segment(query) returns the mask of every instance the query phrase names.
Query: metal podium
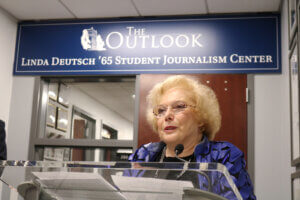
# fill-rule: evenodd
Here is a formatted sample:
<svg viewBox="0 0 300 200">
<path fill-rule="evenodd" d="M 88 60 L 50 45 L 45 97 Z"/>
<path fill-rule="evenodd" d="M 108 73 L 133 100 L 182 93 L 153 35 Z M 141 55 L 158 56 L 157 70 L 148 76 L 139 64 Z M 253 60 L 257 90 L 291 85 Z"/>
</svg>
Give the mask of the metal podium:
<svg viewBox="0 0 300 200">
<path fill-rule="evenodd" d="M 233 200 L 242 200 L 241 195 L 232 180 L 225 166 L 217 163 L 153 163 L 137 162 L 133 163 L 127 162 L 63 162 L 29 161 L 0 161 L 1 177 L 1 181 L 11 189 L 17 191 L 19 196 L 27 200 L 114 200 L 183 200 L 224 200 L 228 199 Z"/>
</svg>

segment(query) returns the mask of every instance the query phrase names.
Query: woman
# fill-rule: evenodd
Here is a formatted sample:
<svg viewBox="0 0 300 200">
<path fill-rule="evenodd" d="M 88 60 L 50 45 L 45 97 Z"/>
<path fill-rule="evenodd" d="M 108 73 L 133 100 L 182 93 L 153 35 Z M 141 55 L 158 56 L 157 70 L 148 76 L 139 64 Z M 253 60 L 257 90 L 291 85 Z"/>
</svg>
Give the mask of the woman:
<svg viewBox="0 0 300 200">
<path fill-rule="evenodd" d="M 130 161 L 159 162 L 182 162 L 182 159 L 191 162 L 217 162 L 226 166 L 234 182 L 242 195 L 243 199 L 257 199 L 253 193 L 253 187 L 248 174 L 245 169 L 245 162 L 243 153 L 236 147 L 230 143 L 226 142 L 218 142 L 212 141 L 220 128 L 221 124 L 221 116 L 218 101 L 214 92 L 208 87 L 199 83 L 195 80 L 187 76 L 178 75 L 169 77 L 164 81 L 155 85 L 148 95 L 147 100 L 148 105 L 147 112 L 147 120 L 155 132 L 159 135 L 161 142 L 157 143 L 151 143 L 141 146 L 129 159 Z M 180 159 L 176 158 L 175 151 L 175 147 L 181 143 L 184 147 L 182 152 L 178 155 Z"/>
</svg>

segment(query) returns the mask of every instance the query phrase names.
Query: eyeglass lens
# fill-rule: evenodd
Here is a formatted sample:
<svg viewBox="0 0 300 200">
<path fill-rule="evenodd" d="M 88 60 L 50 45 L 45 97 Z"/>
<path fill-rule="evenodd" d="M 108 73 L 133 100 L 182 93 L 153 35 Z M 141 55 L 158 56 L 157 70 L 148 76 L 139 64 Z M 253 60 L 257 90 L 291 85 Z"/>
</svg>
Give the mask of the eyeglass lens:
<svg viewBox="0 0 300 200">
<path fill-rule="evenodd" d="M 182 111 L 187 108 L 187 103 L 186 103 L 182 101 L 177 101 L 173 103 L 169 106 L 165 105 L 158 105 L 154 110 L 154 114 L 158 116 L 159 117 L 161 117 L 165 115 L 168 109 L 168 107 L 170 107 L 172 112 L 175 113 L 181 112 Z"/>
</svg>

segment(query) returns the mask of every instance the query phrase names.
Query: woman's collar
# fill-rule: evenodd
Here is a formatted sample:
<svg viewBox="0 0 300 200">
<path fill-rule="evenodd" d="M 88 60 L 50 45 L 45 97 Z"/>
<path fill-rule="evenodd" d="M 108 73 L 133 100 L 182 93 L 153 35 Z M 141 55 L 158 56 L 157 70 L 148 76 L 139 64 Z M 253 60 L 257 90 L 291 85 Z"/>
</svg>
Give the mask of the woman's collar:
<svg viewBox="0 0 300 200">
<path fill-rule="evenodd" d="M 209 141 L 208 139 L 204 134 L 203 137 L 200 143 L 195 147 L 194 154 L 204 154 L 209 152 Z"/>
</svg>

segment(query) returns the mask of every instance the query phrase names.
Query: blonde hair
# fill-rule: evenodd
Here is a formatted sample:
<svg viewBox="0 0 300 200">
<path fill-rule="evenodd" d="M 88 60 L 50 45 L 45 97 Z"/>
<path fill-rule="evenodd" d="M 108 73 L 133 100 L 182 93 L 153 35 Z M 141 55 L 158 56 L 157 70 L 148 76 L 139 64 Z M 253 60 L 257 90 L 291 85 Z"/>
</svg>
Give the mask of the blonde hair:
<svg viewBox="0 0 300 200">
<path fill-rule="evenodd" d="M 207 86 L 200 83 L 196 80 L 189 76 L 181 75 L 174 75 L 176 76 L 171 76 L 162 82 L 155 85 L 149 93 L 147 97 L 147 120 L 148 122 L 156 133 L 158 132 L 157 127 L 157 119 L 153 112 L 153 108 L 159 104 L 162 96 L 170 89 L 179 87 L 185 89 L 191 93 L 191 98 L 195 104 L 195 109 L 196 118 L 199 124 L 203 124 L 204 129 L 203 133 L 207 136 L 209 140 L 213 140 L 216 134 L 219 130 L 221 126 L 221 115 L 217 98 L 213 90 Z"/>
</svg>

